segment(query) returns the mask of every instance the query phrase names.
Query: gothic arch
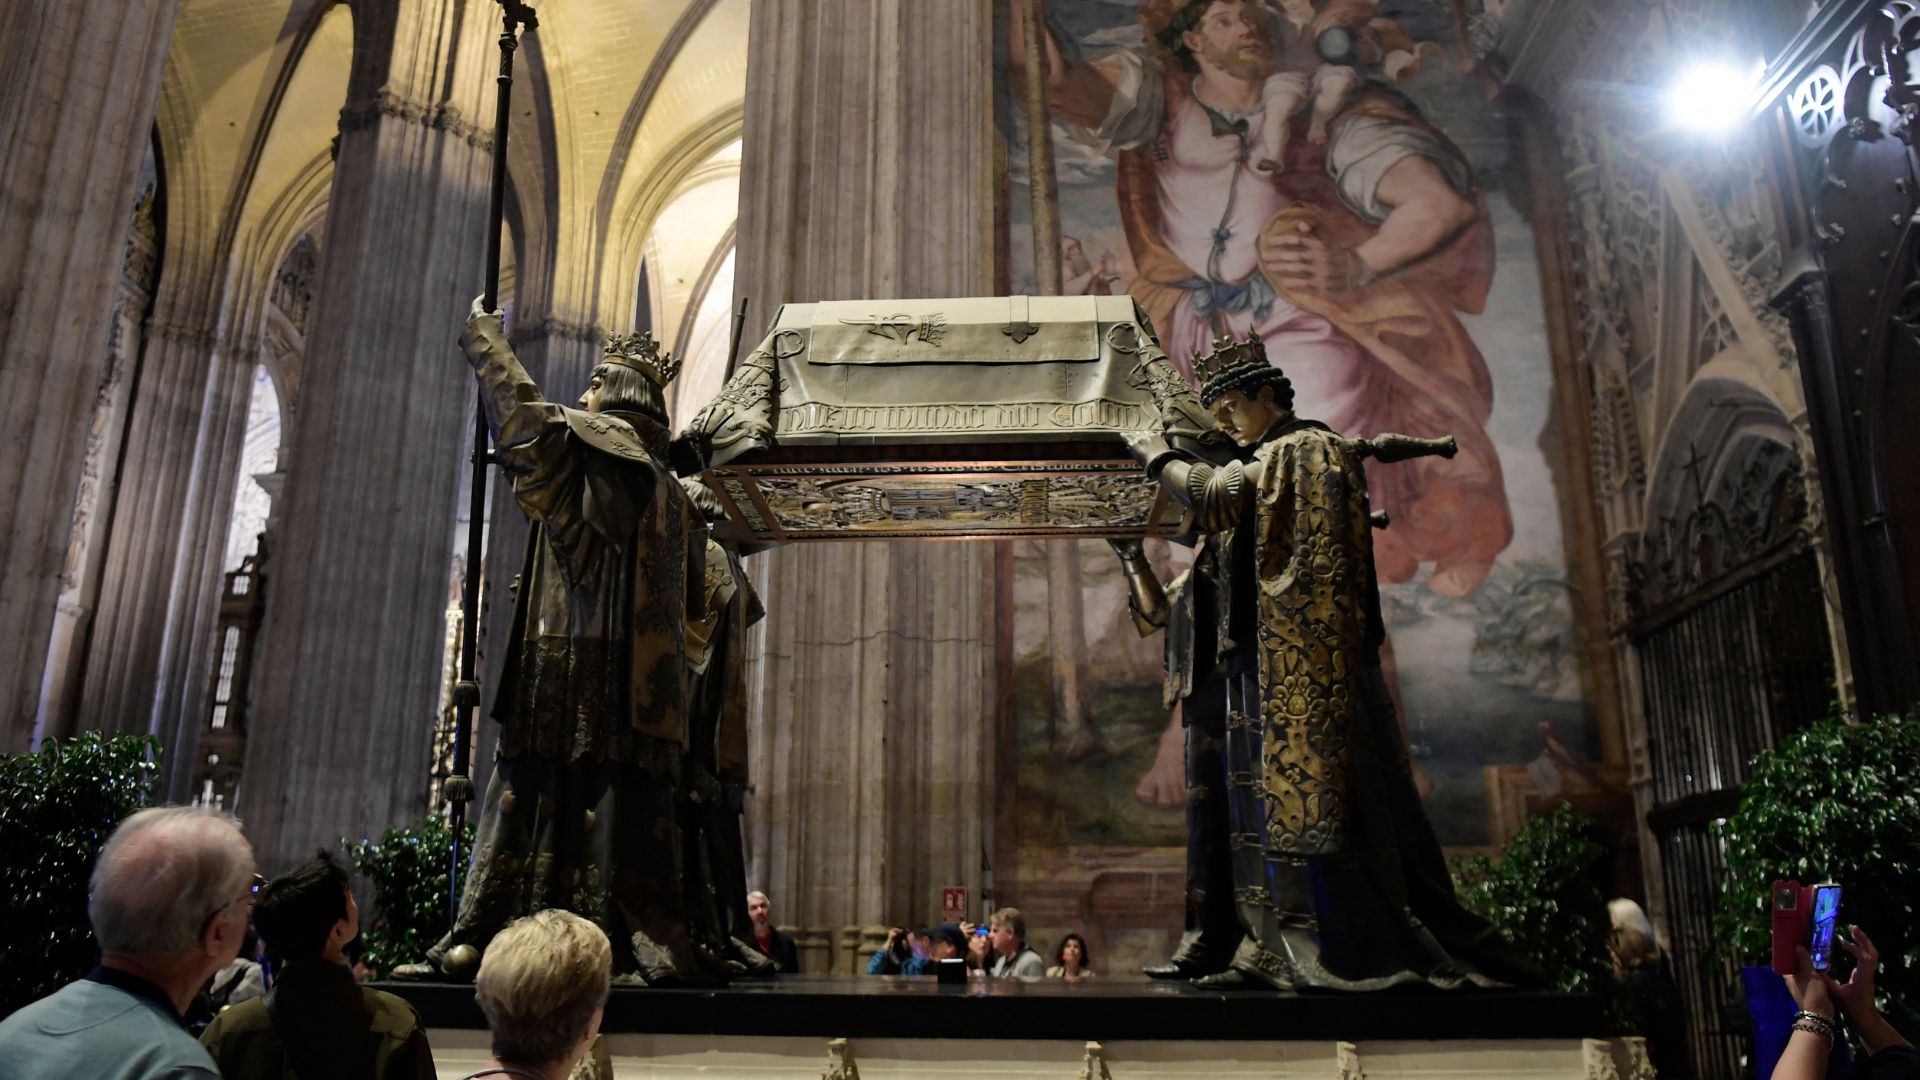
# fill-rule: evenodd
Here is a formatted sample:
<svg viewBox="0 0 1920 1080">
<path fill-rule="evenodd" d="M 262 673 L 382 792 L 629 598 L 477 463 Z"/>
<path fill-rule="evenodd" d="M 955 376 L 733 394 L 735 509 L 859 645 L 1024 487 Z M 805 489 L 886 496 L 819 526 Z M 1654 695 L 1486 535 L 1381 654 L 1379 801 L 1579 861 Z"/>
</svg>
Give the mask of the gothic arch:
<svg viewBox="0 0 1920 1080">
<path fill-rule="evenodd" d="M 690 178 L 715 168 L 715 159 L 741 139 L 745 105 L 737 103 L 697 127 L 661 155 L 651 179 L 634 192 L 616 221 L 607 241 L 608 272 L 604 276 L 602 311 L 627 311 L 638 293 L 638 274 L 647 243 L 661 223 L 665 210 L 691 187 Z M 730 168 L 711 172 L 707 180 L 738 174 L 737 160 Z M 659 278 L 652 279 L 657 305 L 661 291 Z"/>
</svg>

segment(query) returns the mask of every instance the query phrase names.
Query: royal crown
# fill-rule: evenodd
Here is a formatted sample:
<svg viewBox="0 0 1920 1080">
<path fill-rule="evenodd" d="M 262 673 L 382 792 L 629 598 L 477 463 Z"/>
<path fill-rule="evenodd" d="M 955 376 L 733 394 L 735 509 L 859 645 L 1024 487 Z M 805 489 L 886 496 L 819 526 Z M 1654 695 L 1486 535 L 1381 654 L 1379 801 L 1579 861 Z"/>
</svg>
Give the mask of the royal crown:
<svg viewBox="0 0 1920 1080">
<path fill-rule="evenodd" d="M 649 331 L 642 331 L 636 334 L 624 335 L 610 335 L 603 350 L 603 363 L 622 365 L 638 371 L 662 388 L 679 374 L 681 362 L 669 353 L 662 350 Z"/>
<path fill-rule="evenodd" d="M 1194 361 L 1194 376 L 1204 385 L 1249 368 L 1265 369 L 1269 367 L 1264 344 L 1256 331 L 1250 330 L 1245 341 L 1237 341 L 1227 334 L 1221 334 L 1214 338 L 1212 351 Z"/>
</svg>

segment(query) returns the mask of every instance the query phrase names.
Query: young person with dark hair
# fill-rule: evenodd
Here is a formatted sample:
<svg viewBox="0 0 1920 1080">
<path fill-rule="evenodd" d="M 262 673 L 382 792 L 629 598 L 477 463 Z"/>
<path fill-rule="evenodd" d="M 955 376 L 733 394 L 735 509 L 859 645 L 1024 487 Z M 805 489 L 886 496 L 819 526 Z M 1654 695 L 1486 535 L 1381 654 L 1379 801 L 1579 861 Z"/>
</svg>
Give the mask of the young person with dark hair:
<svg viewBox="0 0 1920 1080">
<path fill-rule="evenodd" d="M 346 946 L 358 936 L 360 915 L 345 869 L 323 850 L 313 859 L 262 888 L 254 912 L 254 925 L 279 973 L 264 998 L 243 1002 L 220 1013 L 200 1038 L 227 1080 L 281 1080 L 295 1061 L 300 1079 L 430 1080 L 437 1075 L 418 1013 L 403 998 L 359 986 L 345 960 Z"/>
<path fill-rule="evenodd" d="M 1076 932 L 1070 932 L 1062 938 L 1056 950 L 1054 965 L 1047 969 L 1045 977 L 1062 979 L 1069 981 L 1081 981 L 1095 976 L 1086 942 L 1083 936 Z"/>
</svg>

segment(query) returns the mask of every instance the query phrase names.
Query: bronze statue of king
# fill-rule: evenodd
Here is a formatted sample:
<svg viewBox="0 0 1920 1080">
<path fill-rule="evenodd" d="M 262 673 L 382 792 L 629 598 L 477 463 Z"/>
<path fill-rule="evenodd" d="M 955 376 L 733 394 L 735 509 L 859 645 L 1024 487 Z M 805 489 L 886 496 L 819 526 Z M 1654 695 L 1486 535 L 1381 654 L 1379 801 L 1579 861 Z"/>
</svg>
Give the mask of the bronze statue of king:
<svg viewBox="0 0 1920 1080">
<path fill-rule="evenodd" d="M 409 974 L 464 976 L 495 933 L 513 919 L 545 908 L 564 908 L 599 922 L 614 944 L 616 970 L 650 983 L 724 980 L 727 965 L 693 941 L 681 882 L 684 858 L 675 797 L 688 744 L 687 715 L 690 683 L 685 624 L 700 604 L 705 527 L 668 465 L 669 428 L 662 390 L 680 366 L 646 334 L 611 338 L 576 409 L 549 402 L 519 363 L 503 332 L 501 316 L 475 303 L 461 342 L 478 378 L 498 458 L 520 507 L 532 523 L 493 713 L 503 727 L 455 926 Z"/>
<path fill-rule="evenodd" d="M 1225 695 L 1225 822 L 1230 869 L 1241 938 L 1227 969 L 1197 980 L 1202 986 L 1363 991 L 1422 984 L 1442 988 L 1536 983 L 1538 975 L 1486 922 L 1461 906 L 1415 786 L 1404 740 L 1379 662 L 1383 636 L 1371 530 L 1385 518 L 1371 511 L 1363 461 L 1451 453 L 1451 440 L 1428 441 L 1388 435 L 1353 440 L 1292 413 L 1292 386 L 1253 333 L 1241 342 L 1222 336 L 1196 366 L 1201 400 L 1239 451 L 1223 465 L 1171 447 L 1155 432 L 1128 440 L 1151 477 L 1189 508 L 1196 530 L 1208 534 L 1204 571 L 1214 603 L 1192 617 L 1207 620 Z M 1204 958 L 1184 952 L 1172 967 L 1200 966 Z"/>
</svg>

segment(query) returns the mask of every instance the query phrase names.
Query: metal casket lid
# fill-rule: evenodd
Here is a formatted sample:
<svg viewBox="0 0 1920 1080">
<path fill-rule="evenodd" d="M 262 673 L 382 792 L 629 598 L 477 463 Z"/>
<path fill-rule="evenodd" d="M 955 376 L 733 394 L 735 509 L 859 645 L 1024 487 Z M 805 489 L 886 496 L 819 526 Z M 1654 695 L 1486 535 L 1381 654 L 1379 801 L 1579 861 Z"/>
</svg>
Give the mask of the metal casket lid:
<svg viewBox="0 0 1920 1080">
<path fill-rule="evenodd" d="M 1116 438 L 1120 432 L 1155 427 L 1159 416 L 1145 390 L 1131 381 L 1141 332 L 1132 298 L 1124 296 L 1033 296 L 815 302 L 785 305 L 762 348 L 776 358 L 779 373 L 776 441 L 783 446 L 900 445 L 1011 440 L 1042 442 Z"/>
</svg>

